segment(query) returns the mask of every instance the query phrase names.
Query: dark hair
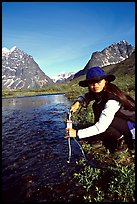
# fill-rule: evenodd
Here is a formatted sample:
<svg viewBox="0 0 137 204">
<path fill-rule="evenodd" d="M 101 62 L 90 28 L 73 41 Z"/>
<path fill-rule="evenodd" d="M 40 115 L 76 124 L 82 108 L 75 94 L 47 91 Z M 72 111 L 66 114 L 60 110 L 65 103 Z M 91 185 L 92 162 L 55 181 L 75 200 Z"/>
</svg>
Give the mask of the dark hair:
<svg viewBox="0 0 137 204">
<path fill-rule="evenodd" d="M 105 89 L 106 87 L 106 91 L 112 94 L 113 94 L 119 98 L 119 100 L 124 107 L 125 109 L 133 111 L 135 110 L 135 100 L 119 88 L 114 84 L 112 83 L 107 83 Z"/>
</svg>

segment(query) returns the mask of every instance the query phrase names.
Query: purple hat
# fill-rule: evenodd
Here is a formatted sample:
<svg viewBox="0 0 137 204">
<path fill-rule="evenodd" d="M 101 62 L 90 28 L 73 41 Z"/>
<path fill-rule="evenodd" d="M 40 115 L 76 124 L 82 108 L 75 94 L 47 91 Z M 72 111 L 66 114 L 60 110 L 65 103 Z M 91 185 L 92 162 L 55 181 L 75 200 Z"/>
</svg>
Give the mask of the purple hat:
<svg viewBox="0 0 137 204">
<path fill-rule="evenodd" d="M 96 67 L 92 67 L 88 69 L 86 75 L 86 79 L 82 81 L 79 82 L 79 86 L 86 87 L 88 87 L 88 83 L 89 84 L 92 82 L 99 81 L 103 79 L 105 79 L 105 80 L 110 82 L 115 80 L 115 76 L 113 75 L 107 75 L 102 68 L 101 68 L 97 66 Z"/>
</svg>

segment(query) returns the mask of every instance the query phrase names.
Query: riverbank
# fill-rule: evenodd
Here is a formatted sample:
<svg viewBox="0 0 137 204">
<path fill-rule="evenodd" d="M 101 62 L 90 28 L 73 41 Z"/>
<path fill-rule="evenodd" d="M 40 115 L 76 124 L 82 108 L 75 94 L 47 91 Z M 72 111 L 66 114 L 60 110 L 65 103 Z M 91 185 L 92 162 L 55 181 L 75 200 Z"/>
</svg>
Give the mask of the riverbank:
<svg viewBox="0 0 137 204">
<path fill-rule="evenodd" d="M 58 86 L 46 87 L 42 88 L 28 89 L 13 90 L 5 89 L 2 90 L 2 98 L 10 98 L 17 97 L 32 96 L 38 96 L 48 94 L 61 94 L 66 92 L 67 88 L 67 87 L 65 84 L 64 86 L 60 85 L 62 86 Z"/>
<path fill-rule="evenodd" d="M 7 99 L 18 98 L 31 97 L 41 96 L 48 95 L 65 95 L 65 92 L 54 92 L 56 93 L 52 92 L 54 93 L 49 93 L 35 94 L 37 93 L 26 95 L 27 94 L 21 95 L 15 95 L 17 96 L 11 95 L 7 95 L 6 97 L 2 96 L 2 99 Z"/>
</svg>

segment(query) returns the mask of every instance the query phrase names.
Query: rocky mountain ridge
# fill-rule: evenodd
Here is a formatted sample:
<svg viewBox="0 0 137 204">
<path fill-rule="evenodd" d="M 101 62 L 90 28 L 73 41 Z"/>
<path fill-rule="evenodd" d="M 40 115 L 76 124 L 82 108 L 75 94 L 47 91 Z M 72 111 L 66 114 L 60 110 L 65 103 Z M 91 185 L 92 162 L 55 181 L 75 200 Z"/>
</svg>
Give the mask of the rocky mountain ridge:
<svg viewBox="0 0 137 204">
<path fill-rule="evenodd" d="M 31 88 L 39 88 L 44 86 L 48 86 L 54 84 L 53 80 L 48 77 L 40 68 L 31 55 L 29 55 L 15 46 L 14 47 L 9 50 L 10 49 L 4 48 L 2 50 L 2 88 L 14 89 Z"/>
<path fill-rule="evenodd" d="M 94 66 L 98 66 L 102 67 L 113 64 L 116 64 L 122 61 L 123 61 L 129 57 L 135 50 L 135 48 L 127 42 L 124 40 L 121 41 L 117 43 L 114 43 L 111 45 L 107 47 L 101 51 L 97 51 L 92 53 L 92 55 L 90 59 L 83 69 L 76 73 L 75 72 L 74 78 L 78 78 L 79 76 L 84 75 L 89 68 Z"/>
</svg>

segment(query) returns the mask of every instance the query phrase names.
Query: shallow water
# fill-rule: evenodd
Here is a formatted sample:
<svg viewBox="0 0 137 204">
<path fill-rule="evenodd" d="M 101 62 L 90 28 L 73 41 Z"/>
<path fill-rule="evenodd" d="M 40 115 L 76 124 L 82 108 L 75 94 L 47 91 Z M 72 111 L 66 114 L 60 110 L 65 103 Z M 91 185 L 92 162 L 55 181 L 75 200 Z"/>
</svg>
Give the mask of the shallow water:
<svg viewBox="0 0 137 204">
<path fill-rule="evenodd" d="M 49 202 L 60 201 L 67 202 L 76 201 L 81 197 L 77 196 L 78 187 L 73 183 L 73 174 L 77 169 L 75 162 L 82 157 L 79 148 L 72 142 L 72 159 L 70 164 L 67 163 L 68 157 L 68 143 L 67 139 L 64 139 L 66 125 L 65 120 L 70 106 L 70 102 L 67 99 L 64 94 L 60 94 L 56 95 L 47 95 L 31 97 L 26 97 L 6 99 L 2 99 L 2 192 L 3 202 L 7 201 L 14 202 L 36 201 L 37 202 L 45 201 Z"/>
</svg>

